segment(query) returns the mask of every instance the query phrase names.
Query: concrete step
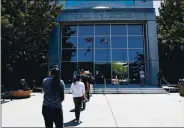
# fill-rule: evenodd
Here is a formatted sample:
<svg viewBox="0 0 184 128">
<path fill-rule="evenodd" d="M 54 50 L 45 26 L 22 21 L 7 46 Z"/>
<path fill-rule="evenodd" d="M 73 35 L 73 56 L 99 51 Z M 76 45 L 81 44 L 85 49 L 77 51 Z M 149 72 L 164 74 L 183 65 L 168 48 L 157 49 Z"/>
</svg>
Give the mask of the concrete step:
<svg viewBox="0 0 184 128">
<path fill-rule="evenodd" d="M 170 92 L 179 92 L 179 88 L 177 87 L 170 87 L 170 88 L 167 86 L 162 86 L 162 88 L 168 92 L 169 92 L 170 89 Z"/>
<path fill-rule="evenodd" d="M 104 94 L 102 93 L 111 94 L 167 94 L 168 92 L 162 88 L 105 88 L 107 89 L 101 88 L 94 88 L 93 90 L 93 94 Z M 65 93 L 69 94 L 67 93 L 69 93 L 69 89 L 65 89 Z"/>
</svg>

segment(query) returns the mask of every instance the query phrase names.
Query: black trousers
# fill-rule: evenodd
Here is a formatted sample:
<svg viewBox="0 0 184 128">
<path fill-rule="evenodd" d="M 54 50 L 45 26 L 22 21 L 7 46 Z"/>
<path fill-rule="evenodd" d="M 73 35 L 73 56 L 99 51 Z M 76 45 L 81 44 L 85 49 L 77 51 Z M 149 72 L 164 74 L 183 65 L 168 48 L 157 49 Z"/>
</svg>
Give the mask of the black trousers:
<svg viewBox="0 0 184 128">
<path fill-rule="evenodd" d="M 78 121 L 80 118 L 80 114 L 82 101 L 82 97 L 74 97 L 73 100 L 74 100 L 75 108 L 75 116 Z"/>
<path fill-rule="evenodd" d="M 86 95 L 88 100 L 90 100 L 90 92 L 88 91 L 87 90 Z"/>
<path fill-rule="evenodd" d="M 62 108 L 51 108 L 44 105 L 42 107 L 42 112 L 45 122 L 45 124 L 46 128 L 53 128 L 53 123 L 55 123 L 56 128 L 63 128 L 63 113 Z"/>
</svg>

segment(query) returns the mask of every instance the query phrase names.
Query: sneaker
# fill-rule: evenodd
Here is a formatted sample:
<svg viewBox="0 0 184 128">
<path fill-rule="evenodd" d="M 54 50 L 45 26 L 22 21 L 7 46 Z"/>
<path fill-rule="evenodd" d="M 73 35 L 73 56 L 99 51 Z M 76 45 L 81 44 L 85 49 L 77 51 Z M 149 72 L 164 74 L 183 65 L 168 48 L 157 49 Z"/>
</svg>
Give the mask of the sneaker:
<svg viewBox="0 0 184 128">
<path fill-rule="evenodd" d="M 81 108 L 81 111 L 84 111 L 85 109 L 86 108 Z"/>
<path fill-rule="evenodd" d="M 77 120 L 76 123 L 80 124 L 82 122 L 79 120 Z"/>
</svg>

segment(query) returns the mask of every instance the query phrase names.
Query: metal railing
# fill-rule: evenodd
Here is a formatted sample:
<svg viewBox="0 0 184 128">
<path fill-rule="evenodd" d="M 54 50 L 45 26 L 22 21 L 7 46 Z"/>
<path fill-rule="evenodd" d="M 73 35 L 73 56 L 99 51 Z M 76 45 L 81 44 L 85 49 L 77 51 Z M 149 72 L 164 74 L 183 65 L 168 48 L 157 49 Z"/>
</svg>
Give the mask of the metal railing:
<svg viewBox="0 0 184 128">
<path fill-rule="evenodd" d="M 172 84 L 170 83 L 163 78 L 161 79 L 166 83 L 169 88 L 169 94 L 171 91 L 171 87 L 178 87 L 180 85 Z"/>
</svg>

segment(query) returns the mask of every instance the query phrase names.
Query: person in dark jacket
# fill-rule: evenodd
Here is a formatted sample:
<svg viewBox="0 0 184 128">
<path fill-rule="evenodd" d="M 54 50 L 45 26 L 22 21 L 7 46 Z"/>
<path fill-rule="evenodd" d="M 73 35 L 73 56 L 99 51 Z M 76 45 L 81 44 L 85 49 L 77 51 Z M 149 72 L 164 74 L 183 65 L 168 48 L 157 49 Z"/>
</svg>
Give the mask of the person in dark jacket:
<svg viewBox="0 0 184 128">
<path fill-rule="evenodd" d="M 163 75 L 163 73 L 161 69 L 157 74 L 158 86 L 159 87 L 161 87 L 162 84 L 161 83 L 162 78 L 164 78 Z"/>
<path fill-rule="evenodd" d="M 83 69 L 80 70 L 80 75 L 81 79 L 85 86 L 86 95 L 87 93 L 88 95 L 89 87 L 89 77 L 85 74 Z M 86 100 L 83 100 L 82 109 L 83 110 L 87 109 L 86 108 Z"/>
<path fill-rule="evenodd" d="M 91 73 L 88 73 L 90 86 L 90 90 L 88 95 L 88 99 L 90 99 L 90 92 L 92 97 L 92 86 L 93 86 L 95 82 L 94 78 Z"/>
<path fill-rule="evenodd" d="M 61 79 L 60 81 L 60 71 L 58 67 L 59 66 L 54 66 L 50 68 L 49 72 L 49 76 L 43 80 L 43 85 L 44 97 L 42 109 L 42 114 L 44 118 L 45 122 L 45 124 L 46 128 L 53 128 L 53 123 L 55 123 L 56 128 L 63 128 L 63 118 L 62 103 L 64 100 L 64 83 Z"/>
</svg>

